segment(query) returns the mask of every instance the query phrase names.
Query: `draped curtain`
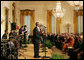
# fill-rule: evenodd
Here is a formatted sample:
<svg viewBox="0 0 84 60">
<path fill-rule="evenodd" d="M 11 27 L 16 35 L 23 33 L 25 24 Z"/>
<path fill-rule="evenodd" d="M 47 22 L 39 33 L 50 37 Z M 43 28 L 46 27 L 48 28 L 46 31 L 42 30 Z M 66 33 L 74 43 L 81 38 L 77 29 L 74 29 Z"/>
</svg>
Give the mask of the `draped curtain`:
<svg viewBox="0 0 84 60">
<path fill-rule="evenodd" d="M 21 25 L 19 26 L 24 26 L 24 11 L 21 11 L 20 14 L 20 21 Z"/>
<path fill-rule="evenodd" d="M 78 16 L 81 15 L 83 16 L 83 11 L 81 11 L 79 10 L 78 12 L 74 11 L 74 33 L 78 33 Z"/>
<path fill-rule="evenodd" d="M 47 13 L 47 33 L 52 33 L 52 10 L 48 10 Z M 60 34 L 60 30 L 61 18 L 56 18 L 56 33 L 59 34 Z"/>
<path fill-rule="evenodd" d="M 34 15 L 34 10 L 21 10 L 21 15 L 20 13 L 21 17 L 20 20 L 21 26 L 24 26 L 24 19 L 25 15 L 30 15 L 31 19 L 30 17 L 30 34 L 33 34 L 33 30 L 35 26 L 35 22 Z"/>
<path fill-rule="evenodd" d="M 60 34 L 60 30 L 61 18 L 56 18 L 57 23 L 56 21 L 57 30 L 57 34 Z"/>
<path fill-rule="evenodd" d="M 52 22 L 51 17 L 52 15 L 51 10 L 48 10 L 47 13 L 47 33 L 52 33 Z"/>
<path fill-rule="evenodd" d="M 35 11 L 34 10 L 30 11 L 32 12 L 31 15 L 30 27 L 31 29 L 30 33 L 33 35 L 33 30 L 35 26 L 35 17 L 34 19 L 35 15 Z"/>
</svg>

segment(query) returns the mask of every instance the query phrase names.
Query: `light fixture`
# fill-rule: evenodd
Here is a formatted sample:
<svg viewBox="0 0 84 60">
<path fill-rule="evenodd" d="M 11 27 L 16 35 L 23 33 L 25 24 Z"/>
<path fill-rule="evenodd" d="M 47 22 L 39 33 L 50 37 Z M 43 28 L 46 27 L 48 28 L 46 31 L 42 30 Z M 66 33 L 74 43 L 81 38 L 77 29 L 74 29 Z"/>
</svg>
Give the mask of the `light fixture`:
<svg viewBox="0 0 84 60">
<path fill-rule="evenodd" d="M 78 11 L 80 8 L 81 10 L 81 8 L 83 5 L 83 1 L 67 1 L 70 5 L 74 6 L 76 11 Z"/>
<path fill-rule="evenodd" d="M 53 15 L 57 18 L 62 18 L 64 15 L 63 11 L 61 7 L 61 2 L 59 1 L 57 1 L 56 6 L 56 8 L 52 10 Z"/>
<path fill-rule="evenodd" d="M 81 2 L 79 1 L 73 1 L 73 2 L 75 6 L 75 10 L 78 11 L 80 9 L 81 5 L 80 6 Z"/>
</svg>

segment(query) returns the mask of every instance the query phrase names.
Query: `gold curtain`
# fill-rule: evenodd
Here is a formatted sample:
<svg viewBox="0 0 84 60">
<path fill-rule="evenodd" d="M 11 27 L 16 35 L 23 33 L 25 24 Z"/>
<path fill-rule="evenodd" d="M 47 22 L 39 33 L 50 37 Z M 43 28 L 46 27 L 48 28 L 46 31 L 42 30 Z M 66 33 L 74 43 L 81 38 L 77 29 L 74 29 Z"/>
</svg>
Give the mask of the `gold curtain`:
<svg viewBox="0 0 84 60">
<path fill-rule="evenodd" d="M 78 15 L 82 15 L 83 17 L 83 10 L 79 10 L 78 12 L 74 11 L 74 33 L 78 33 Z"/>
<path fill-rule="evenodd" d="M 47 31 L 48 33 L 52 33 L 52 18 L 51 20 L 52 16 L 52 10 L 48 10 L 47 13 Z M 56 18 L 56 31 L 59 35 L 60 34 L 60 30 L 61 18 Z"/>
<path fill-rule="evenodd" d="M 35 21 L 34 17 L 35 13 L 34 15 L 34 10 L 22 10 L 21 13 L 21 21 L 20 19 L 21 23 L 21 26 L 24 26 L 24 16 L 26 15 L 30 15 L 31 19 L 30 17 L 30 34 L 33 34 L 33 30 L 35 26 Z"/>
<path fill-rule="evenodd" d="M 33 30 L 35 26 L 35 18 L 34 20 L 35 15 L 35 11 L 33 9 L 31 12 L 31 16 L 30 27 L 30 32 L 33 36 Z"/>
<path fill-rule="evenodd" d="M 56 28 L 57 34 L 60 34 L 60 30 L 61 18 L 56 18 Z"/>
<path fill-rule="evenodd" d="M 51 15 L 52 15 L 51 10 L 48 10 L 47 13 L 47 33 L 52 33 L 52 26 Z"/>
<path fill-rule="evenodd" d="M 78 15 L 82 15 L 83 17 L 83 10 L 79 10 L 78 13 Z"/>
<path fill-rule="evenodd" d="M 21 13 L 20 16 L 20 21 L 21 25 L 19 26 L 24 26 L 24 11 L 19 12 Z"/>
<path fill-rule="evenodd" d="M 74 11 L 74 33 L 78 33 L 78 16 L 76 15 L 78 15 L 76 11 Z"/>
</svg>

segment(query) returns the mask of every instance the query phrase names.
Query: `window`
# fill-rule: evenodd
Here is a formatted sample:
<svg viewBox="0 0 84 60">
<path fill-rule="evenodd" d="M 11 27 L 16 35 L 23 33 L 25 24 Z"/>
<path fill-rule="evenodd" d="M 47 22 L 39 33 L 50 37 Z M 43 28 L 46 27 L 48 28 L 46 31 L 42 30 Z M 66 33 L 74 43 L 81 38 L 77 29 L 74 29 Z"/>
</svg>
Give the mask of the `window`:
<svg viewBox="0 0 84 60">
<path fill-rule="evenodd" d="M 78 33 L 84 32 L 83 31 L 83 17 L 84 16 L 80 15 L 78 17 Z"/>
<path fill-rule="evenodd" d="M 56 35 L 56 19 L 52 14 L 52 33 L 55 33 Z"/>
<path fill-rule="evenodd" d="M 25 22 L 25 26 L 26 25 L 28 29 L 28 33 L 30 34 L 30 15 L 25 15 L 25 20 L 24 18 Z"/>
</svg>

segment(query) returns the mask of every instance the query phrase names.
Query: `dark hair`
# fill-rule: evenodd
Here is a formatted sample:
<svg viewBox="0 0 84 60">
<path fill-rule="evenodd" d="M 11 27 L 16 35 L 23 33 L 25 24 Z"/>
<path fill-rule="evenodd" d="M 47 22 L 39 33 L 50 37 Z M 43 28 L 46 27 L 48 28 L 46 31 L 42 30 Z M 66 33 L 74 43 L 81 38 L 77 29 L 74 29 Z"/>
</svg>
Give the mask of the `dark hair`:
<svg viewBox="0 0 84 60">
<path fill-rule="evenodd" d="M 20 27 L 23 28 L 23 26 Z"/>
<path fill-rule="evenodd" d="M 5 30 L 6 33 L 8 30 Z"/>
<path fill-rule="evenodd" d="M 40 22 L 36 22 L 36 23 L 36 27 L 38 24 L 37 23 L 38 23 Z"/>
<path fill-rule="evenodd" d="M 27 27 L 25 24 L 24 27 Z"/>
</svg>

